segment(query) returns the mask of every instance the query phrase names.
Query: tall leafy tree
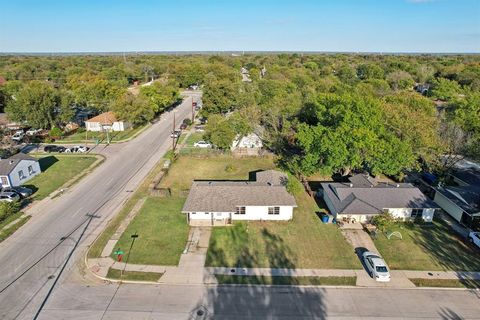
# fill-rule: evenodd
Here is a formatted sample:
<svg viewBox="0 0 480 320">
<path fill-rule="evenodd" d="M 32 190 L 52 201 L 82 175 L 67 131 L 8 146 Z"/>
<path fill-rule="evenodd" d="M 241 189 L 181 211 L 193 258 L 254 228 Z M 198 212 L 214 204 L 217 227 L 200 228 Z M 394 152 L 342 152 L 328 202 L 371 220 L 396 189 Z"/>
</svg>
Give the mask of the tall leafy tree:
<svg viewBox="0 0 480 320">
<path fill-rule="evenodd" d="M 381 106 L 379 102 L 374 99 L 356 96 L 320 95 L 315 102 L 306 109 L 302 117 L 302 123 L 298 124 L 295 145 L 298 151 L 293 155 L 291 163 L 301 173 L 308 175 L 318 172 L 331 174 L 337 172 L 345 175 L 354 170 L 368 170 L 375 174 L 382 173 L 393 175 L 399 174 L 403 169 L 412 167 L 415 163 L 415 159 L 411 146 L 386 129 L 383 123 Z"/>
<path fill-rule="evenodd" d="M 35 80 L 24 84 L 18 92 L 14 94 L 14 98 L 6 107 L 6 111 L 9 118 L 14 121 L 21 122 L 25 122 L 34 127 L 47 129 L 53 127 L 55 124 L 55 114 L 60 104 L 60 96 L 51 83 L 44 81 Z"/>
</svg>

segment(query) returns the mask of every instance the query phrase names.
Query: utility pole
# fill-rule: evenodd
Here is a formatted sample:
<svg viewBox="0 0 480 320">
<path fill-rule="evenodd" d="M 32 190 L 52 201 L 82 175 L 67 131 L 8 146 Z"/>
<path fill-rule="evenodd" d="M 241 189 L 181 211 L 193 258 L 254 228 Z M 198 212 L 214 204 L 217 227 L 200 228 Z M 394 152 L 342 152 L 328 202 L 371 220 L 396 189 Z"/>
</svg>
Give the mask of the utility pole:
<svg viewBox="0 0 480 320">
<path fill-rule="evenodd" d="M 175 148 L 175 111 L 173 115 L 173 119 L 172 136 L 172 149 L 174 152 Z"/>
<path fill-rule="evenodd" d="M 194 104 L 194 99 L 192 95 L 192 125 L 194 122 L 195 115 Z"/>
</svg>

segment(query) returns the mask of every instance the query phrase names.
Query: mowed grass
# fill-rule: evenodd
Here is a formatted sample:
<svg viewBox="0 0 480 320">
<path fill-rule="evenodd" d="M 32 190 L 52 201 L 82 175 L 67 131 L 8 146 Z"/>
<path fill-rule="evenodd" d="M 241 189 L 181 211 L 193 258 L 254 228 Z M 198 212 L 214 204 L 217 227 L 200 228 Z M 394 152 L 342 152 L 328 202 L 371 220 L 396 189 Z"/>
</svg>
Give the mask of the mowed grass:
<svg viewBox="0 0 480 320">
<path fill-rule="evenodd" d="M 354 248 L 348 244 L 337 227 L 331 224 L 323 224 L 315 213 L 324 210 L 319 208 L 314 200 L 303 192 L 296 197 L 298 207 L 294 211 L 294 217 L 292 221 L 286 222 L 277 221 L 267 222 L 259 222 L 255 221 L 235 223 L 234 227 L 217 227 L 213 229 L 206 261 L 207 266 L 229 267 L 292 268 L 350 269 L 361 269 L 361 265 L 354 252 Z"/>
<path fill-rule="evenodd" d="M 391 269 L 414 270 L 433 270 L 480 271 L 480 251 L 458 237 L 454 231 L 444 223 L 440 221 L 434 221 L 433 226 L 424 226 L 405 224 L 400 224 L 391 229 L 391 231 L 398 231 L 402 233 L 403 240 L 395 238 L 388 240 L 385 235 L 381 235 L 374 241 L 377 248 Z"/>
<path fill-rule="evenodd" d="M 430 279 L 418 278 L 408 279 L 418 287 L 434 287 L 457 288 L 463 288 L 476 289 L 480 288 L 480 280 L 476 280 L 462 279 L 464 280 L 456 279 Z"/>
<path fill-rule="evenodd" d="M 185 142 L 186 146 L 193 147 L 194 143 L 198 142 L 199 141 L 204 140 L 204 133 L 202 132 L 196 132 L 191 134 L 190 134 Z"/>
<path fill-rule="evenodd" d="M 168 198 L 149 197 L 135 217 L 120 238 L 114 250 L 121 249 L 124 253 L 124 261 L 128 256 L 128 263 L 137 264 L 177 265 L 187 242 L 189 228 L 187 224 L 185 215 L 180 212 L 186 199 L 184 198 L 166 197 Z M 131 235 L 137 233 L 138 237 L 131 248 L 132 240 Z M 112 256 L 115 260 L 116 256 L 112 252 Z"/>
<path fill-rule="evenodd" d="M 301 277 L 279 276 L 272 277 L 270 276 L 248 276 L 226 275 L 215 275 L 216 278 L 219 284 L 231 284 L 276 285 L 293 285 L 336 286 L 356 286 L 356 277 Z"/>
<path fill-rule="evenodd" d="M 193 180 L 249 180 L 249 172 L 258 170 L 275 169 L 274 160 L 272 157 L 256 157 L 234 158 L 230 156 L 224 156 L 220 155 L 202 158 L 185 156 L 180 156 L 172 166 L 169 171 L 160 184 L 160 187 L 169 188 L 176 190 L 186 190 L 190 188 Z"/>
<path fill-rule="evenodd" d="M 124 280 L 137 281 L 143 281 L 156 282 L 160 279 L 163 274 L 163 273 L 144 272 L 132 271 L 124 271 L 122 275 L 121 270 L 114 269 L 110 268 L 107 274 L 107 278 L 112 279 Z"/>
<path fill-rule="evenodd" d="M 39 200 L 43 199 L 62 186 L 70 180 L 81 173 L 92 165 L 97 159 L 95 156 L 90 156 L 84 155 L 80 156 L 74 155 L 48 155 L 50 156 L 41 157 L 39 161 L 42 173 L 26 182 L 24 186 L 28 187 L 35 191 L 33 195 L 33 200 Z"/>
</svg>

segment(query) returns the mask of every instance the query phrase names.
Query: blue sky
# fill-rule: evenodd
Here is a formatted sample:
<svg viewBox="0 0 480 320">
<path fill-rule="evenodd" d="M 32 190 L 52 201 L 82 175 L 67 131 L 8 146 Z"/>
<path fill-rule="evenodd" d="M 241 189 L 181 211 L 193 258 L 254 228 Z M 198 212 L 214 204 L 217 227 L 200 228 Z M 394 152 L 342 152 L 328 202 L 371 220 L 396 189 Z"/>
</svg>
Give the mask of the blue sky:
<svg viewBox="0 0 480 320">
<path fill-rule="evenodd" d="M 413 52 L 480 52 L 480 0 L 319 0 L 315 1 L 251 0 L 202 0 L 193 1 L 187 0 L 81 0 L 0 0 L 0 52 L 38 52 L 133 51 L 216 51 L 221 50 L 306 51 Z"/>
</svg>

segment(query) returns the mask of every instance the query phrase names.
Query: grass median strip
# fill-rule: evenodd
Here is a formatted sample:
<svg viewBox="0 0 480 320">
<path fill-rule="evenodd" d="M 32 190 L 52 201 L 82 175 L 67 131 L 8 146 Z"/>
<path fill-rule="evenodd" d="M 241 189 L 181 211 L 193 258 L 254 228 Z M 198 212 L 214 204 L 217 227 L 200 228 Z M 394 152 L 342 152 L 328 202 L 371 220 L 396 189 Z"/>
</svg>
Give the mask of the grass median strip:
<svg viewBox="0 0 480 320">
<path fill-rule="evenodd" d="M 122 274 L 121 270 L 110 268 L 107 274 L 107 278 L 112 279 L 122 280 L 139 281 L 145 281 L 156 282 L 160 279 L 163 274 L 163 273 L 144 272 L 132 271 L 124 271 L 122 276 Z"/>
<path fill-rule="evenodd" d="M 216 278 L 219 284 L 242 284 L 265 285 L 314 285 L 321 286 L 319 285 L 330 286 L 356 286 L 356 277 L 302 277 L 280 276 L 249 276 L 227 275 L 215 275 Z"/>
<path fill-rule="evenodd" d="M 0 243 L 11 235 L 28 221 L 31 217 L 32 216 L 25 216 L 20 219 L 14 224 L 0 231 Z"/>
<path fill-rule="evenodd" d="M 457 288 L 463 288 L 476 289 L 480 288 L 480 280 L 460 279 L 432 279 L 416 278 L 408 279 L 418 287 L 434 287 Z"/>
</svg>

